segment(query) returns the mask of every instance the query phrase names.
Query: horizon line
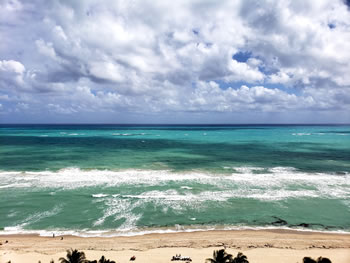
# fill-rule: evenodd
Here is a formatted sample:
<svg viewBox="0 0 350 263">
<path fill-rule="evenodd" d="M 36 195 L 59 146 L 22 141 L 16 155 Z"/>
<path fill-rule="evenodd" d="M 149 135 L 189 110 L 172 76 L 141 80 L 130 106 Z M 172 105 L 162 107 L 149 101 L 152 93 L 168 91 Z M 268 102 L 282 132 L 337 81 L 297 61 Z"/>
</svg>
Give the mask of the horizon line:
<svg viewBox="0 0 350 263">
<path fill-rule="evenodd" d="M 223 125 L 316 125 L 314 126 L 321 125 L 350 125 L 350 123 L 73 123 L 67 122 L 69 123 L 0 123 L 0 125 L 139 125 L 137 126 L 144 125 L 194 125 L 198 126 L 209 125 L 214 126 L 214 125 L 218 126 Z"/>
</svg>

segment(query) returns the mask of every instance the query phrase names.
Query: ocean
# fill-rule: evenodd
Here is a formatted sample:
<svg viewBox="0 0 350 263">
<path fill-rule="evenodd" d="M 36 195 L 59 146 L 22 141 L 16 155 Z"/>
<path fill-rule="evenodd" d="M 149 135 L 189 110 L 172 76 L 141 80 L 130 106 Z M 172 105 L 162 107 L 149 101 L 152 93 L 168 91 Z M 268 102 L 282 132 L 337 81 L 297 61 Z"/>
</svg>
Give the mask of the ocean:
<svg viewBox="0 0 350 263">
<path fill-rule="evenodd" d="M 133 235 L 158 232 L 196 231 L 218 229 L 291 229 L 310 231 L 350 232 L 350 125 L 99 125 L 0 125 L 0 234 L 37 233 L 42 235 L 67 234 L 91 236 Z"/>
</svg>

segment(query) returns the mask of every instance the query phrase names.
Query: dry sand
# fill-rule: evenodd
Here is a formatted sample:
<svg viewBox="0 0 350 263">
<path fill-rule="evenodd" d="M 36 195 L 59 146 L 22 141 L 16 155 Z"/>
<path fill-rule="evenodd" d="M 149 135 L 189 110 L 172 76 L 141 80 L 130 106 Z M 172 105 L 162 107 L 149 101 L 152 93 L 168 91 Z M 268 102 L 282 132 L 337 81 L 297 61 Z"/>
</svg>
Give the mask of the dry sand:
<svg viewBox="0 0 350 263">
<path fill-rule="evenodd" d="M 330 258 L 333 263 L 350 263 L 350 234 L 336 234 L 290 231 L 243 230 L 245 231 L 215 231 L 184 233 L 160 234 L 152 234 L 128 237 L 103 237 L 85 238 L 65 235 L 62 241 L 60 237 L 41 237 L 34 235 L 20 235 L 0 236 L 0 262 L 8 262 L 17 263 L 24 262 L 28 263 L 41 261 L 43 263 L 54 259 L 57 263 L 59 257 L 65 256 L 66 250 L 72 248 L 84 251 L 88 259 L 98 259 L 103 255 L 119 263 L 128 262 L 131 256 L 136 255 L 136 262 L 147 262 L 158 263 L 171 262 L 171 257 L 176 254 L 184 256 L 190 256 L 194 262 L 204 262 L 206 258 L 211 257 L 214 249 L 226 248 L 227 252 L 235 255 L 240 251 L 247 255 L 250 263 L 264 263 L 279 262 L 291 263 L 302 262 L 303 256 L 317 257 L 321 256 Z"/>
</svg>

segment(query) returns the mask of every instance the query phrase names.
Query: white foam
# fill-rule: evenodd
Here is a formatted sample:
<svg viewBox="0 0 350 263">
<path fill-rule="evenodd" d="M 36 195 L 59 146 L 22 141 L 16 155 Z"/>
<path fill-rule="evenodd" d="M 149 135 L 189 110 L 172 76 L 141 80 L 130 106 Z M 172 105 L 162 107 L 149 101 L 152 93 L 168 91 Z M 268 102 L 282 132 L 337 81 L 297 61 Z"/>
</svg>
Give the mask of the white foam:
<svg viewBox="0 0 350 263">
<path fill-rule="evenodd" d="M 117 136 L 133 136 L 142 135 L 146 135 L 146 133 L 112 133 L 112 135 Z"/>
<path fill-rule="evenodd" d="M 326 133 L 319 132 L 317 133 L 292 133 L 293 136 L 302 136 L 317 135 L 326 135 Z M 350 134 L 346 133 L 329 133 L 327 134 L 342 136 L 349 136 Z"/>
<path fill-rule="evenodd" d="M 260 171 L 264 170 L 264 168 L 258 167 L 234 167 L 233 169 L 240 173 L 244 173 L 249 174 L 253 173 L 255 171 Z"/>
<path fill-rule="evenodd" d="M 293 167 L 272 167 L 274 168 L 269 168 L 268 171 L 272 173 L 279 173 L 277 174 L 286 173 L 292 173 L 297 171 L 297 169 Z"/>
<path fill-rule="evenodd" d="M 297 136 L 308 136 L 312 134 L 310 133 L 292 133 L 292 135 Z"/>
<path fill-rule="evenodd" d="M 109 195 L 107 194 L 92 194 L 92 197 L 97 198 L 107 197 Z"/>
<path fill-rule="evenodd" d="M 139 229 L 135 227 L 129 231 L 124 229 L 120 230 L 111 229 L 107 230 L 90 230 L 86 229 L 76 230 L 54 229 L 48 230 L 25 230 L 21 228 L 17 227 L 7 227 L 2 231 L 0 231 L 0 235 L 34 234 L 37 234 L 41 236 L 51 236 L 55 233 L 55 236 L 62 236 L 67 235 L 83 237 L 102 237 L 109 238 L 107 237 L 126 236 L 139 236 L 151 234 L 185 233 L 209 231 L 219 231 L 242 230 L 286 230 L 302 232 L 317 233 L 346 234 L 350 235 L 350 230 L 317 230 L 307 229 L 300 227 L 296 227 L 264 226 L 254 226 L 232 225 L 224 226 L 210 225 L 206 226 L 200 225 L 192 225 L 188 227 L 180 225 L 176 225 L 175 227 L 171 228 L 157 228 Z"/>
<path fill-rule="evenodd" d="M 10 218 L 15 217 L 18 213 L 18 211 L 12 211 L 6 215 L 8 216 L 6 217 Z"/>
<path fill-rule="evenodd" d="M 124 222 L 117 230 L 128 231 L 135 228 L 137 221 L 140 219 L 141 215 L 134 214 L 132 211 L 135 207 L 139 207 L 141 204 L 141 202 L 131 202 L 130 200 L 121 198 L 107 198 L 105 202 L 105 209 L 102 216 L 92 224 L 96 226 L 102 225 L 107 218 L 112 217 L 114 221 L 119 220 L 124 220 Z"/>
<path fill-rule="evenodd" d="M 132 185 L 137 184 L 156 185 L 161 182 L 174 181 L 199 180 L 207 178 L 212 178 L 210 175 L 198 173 L 181 173 L 177 174 L 167 170 L 158 171 L 152 170 L 129 170 L 121 171 L 99 170 L 81 170 L 78 168 L 66 168 L 55 172 L 51 171 L 29 172 L 0 172 L 0 186 L 5 187 L 11 187 L 15 188 L 22 187 L 34 187 L 67 188 L 72 189 L 76 188 L 94 186 L 98 185 L 115 186 L 126 184 Z"/>
<path fill-rule="evenodd" d="M 180 184 L 179 188 L 188 190 L 185 195 L 172 190 L 153 192 L 147 192 L 137 195 L 124 195 L 125 198 L 171 201 L 192 199 L 215 200 L 219 201 L 237 197 L 270 200 L 278 200 L 292 198 L 312 197 L 350 199 L 350 177 L 348 173 L 337 175 L 322 173 L 307 173 L 299 171 L 292 167 L 276 167 L 268 169 L 256 167 L 233 167 L 237 172 L 230 175 L 209 173 L 197 171 L 175 173 L 168 170 L 127 170 L 121 171 L 99 170 L 82 170 L 78 168 L 67 168 L 54 172 L 50 171 L 30 172 L 0 172 L 0 189 L 31 188 L 49 188 L 53 191 L 97 186 L 104 187 L 113 187 L 117 189 L 126 185 L 131 185 L 137 189 L 137 187 L 166 185 L 172 186 L 172 182 Z M 188 186 L 193 184 L 205 186 L 215 190 L 210 191 L 192 192 L 192 188 Z M 97 193 L 91 196 L 97 199 L 108 197 L 103 193 Z M 112 195 L 113 199 L 120 195 Z"/>
<path fill-rule="evenodd" d="M 16 226 L 5 228 L 5 230 L 21 230 L 26 226 L 37 222 L 40 221 L 45 218 L 53 216 L 59 213 L 62 209 L 62 207 L 58 205 L 49 210 L 41 212 L 36 212 L 38 213 L 31 214 L 26 218 L 17 224 Z"/>
<path fill-rule="evenodd" d="M 31 184 L 29 183 L 12 183 L 14 184 L 9 183 L 11 184 L 1 185 L 0 184 L 0 189 L 9 188 L 22 188 L 31 187 Z"/>
</svg>

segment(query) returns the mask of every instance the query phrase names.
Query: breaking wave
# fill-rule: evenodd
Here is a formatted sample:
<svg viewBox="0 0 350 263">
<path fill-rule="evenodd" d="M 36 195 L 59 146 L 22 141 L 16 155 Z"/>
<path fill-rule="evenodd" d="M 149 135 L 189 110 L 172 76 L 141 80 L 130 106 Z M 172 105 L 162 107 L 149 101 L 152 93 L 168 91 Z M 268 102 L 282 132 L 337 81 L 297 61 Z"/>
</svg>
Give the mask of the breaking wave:
<svg viewBox="0 0 350 263">
<path fill-rule="evenodd" d="M 341 223 L 334 221 L 317 221 L 317 214 L 306 222 L 303 214 L 296 219 L 289 216 L 290 206 L 299 213 L 313 207 L 312 199 L 322 203 L 328 208 L 333 204 L 337 205 L 336 211 L 350 210 L 350 175 L 346 173 L 338 174 L 302 172 L 292 167 L 274 167 L 270 168 L 252 167 L 224 167 L 230 173 L 218 174 L 202 171 L 175 172 L 168 170 L 125 170 L 121 171 L 103 170 L 84 170 L 77 168 L 68 168 L 57 171 L 22 172 L 0 171 L 0 187 L 4 193 L 27 193 L 29 198 L 39 193 L 47 193 L 38 199 L 54 195 L 55 205 L 50 210 L 48 205 L 45 211 L 37 211 L 41 206 L 31 209 L 29 213 L 16 214 L 19 210 L 9 207 L 7 211 L 7 222 L 0 234 L 37 233 L 41 235 L 64 234 L 87 236 L 137 235 L 151 233 L 163 233 L 227 229 L 264 229 L 269 228 L 345 231 L 349 228 L 348 221 Z M 76 209 L 81 213 L 88 210 L 90 222 L 82 221 L 86 228 L 81 229 L 67 220 L 65 224 L 68 229 L 57 228 L 61 219 L 55 218 L 59 214 L 63 217 Z M 252 221 L 251 216 L 262 208 L 262 203 L 275 214 L 262 214 L 257 221 Z M 72 192 L 80 198 L 79 206 L 69 206 Z M 239 211 L 233 221 L 232 215 L 243 206 L 242 204 L 253 205 Z M 220 216 L 220 208 L 231 209 L 229 214 Z M 41 225 L 50 226 L 45 230 L 30 230 Z M 23 208 L 22 199 L 18 198 L 16 205 Z M 300 210 L 300 205 L 306 200 L 312 200 Z M 217 225 L 218 222 L 228 222 L 228 225 Z M 151 226 L 160 226 L 150 229 L 144 229 Z M 218 216 L 209 219 L 213 214 Z"/>
<path fill-rule="evenodd" d="M 205 200 L 209 199 L 218 200 L 241 197 L 268 200 L 279 200 L 289 198 L 312 197 L 333 198 L 350 199 L 350 175 L 346 173 L 340 174 L 318 173 L 305 173 L 291 167 L 275 167 L 267 169 L 258 167 L 232 167 L 232 174 L 216 174 L 208 172 L 189 171 L 185 172 L 173 172 L 169 170 L 126 170 L 122 171 L 100 170 L 82 170 L 78 168 L 68 168 L 57 171 L 22 172 L 4 171 L 0 172 L 0 188 L 4 189 L 27 188 L 33 189 L 42 188 L 73 189 L 98 186 L 103 187 L 119 187 L 128 185 L 139 186 L 159 186 L 171 184 L 169 191 L 142 192 L 142 194 L 123 196 L 127 198 L 152 199 L 175 200 L 193 200 L 200 199 Z M 102 192 L 91 195 L 95 198 L 106 197 L 108 194 Z M 194 191 L 196 187 L 209 186 L 209 191 Z"/>
</svg>

